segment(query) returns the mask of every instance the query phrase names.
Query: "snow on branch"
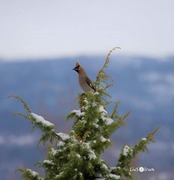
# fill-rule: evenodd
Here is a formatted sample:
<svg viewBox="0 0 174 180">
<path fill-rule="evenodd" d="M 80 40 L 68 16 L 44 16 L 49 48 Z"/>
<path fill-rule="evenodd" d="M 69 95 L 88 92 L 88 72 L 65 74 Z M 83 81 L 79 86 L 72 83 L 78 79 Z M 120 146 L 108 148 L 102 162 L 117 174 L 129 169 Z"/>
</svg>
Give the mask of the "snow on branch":
<svg viewBox="0 0 174 180">
<path fill-rule="evenodd" d="M 41 116 L 34 113 L 31 113 L 31 115 L 34 119 L 36 123 L 41 125 L 46 128 L 54 129 L 54 124 L 46 120 Z"/>
<path fill-rule="evenodd" d="M 70 112 L 77 115 L 76 116 L 80 117 L 83 116 L 84 116 L 84 112 L 82 112 L 79 110 L 74 110 Z"/>
<path fill-rule="evenodd" d="M 43 180 L 45 179 L 41 177 L 40 174 L 39 174 L 36 172 L 30 169 L 19 169 L 17 170 L 23 173 L 23 178 L 28 179 L 39 180 Z"/>
<path fill-rule="evenodd" d="M 68 140 L 70 137 L 68 134 L 62 133 L 56 133 L 58 137 L 60 137 L 61 140 L 64 141 Z"/>
</svg>

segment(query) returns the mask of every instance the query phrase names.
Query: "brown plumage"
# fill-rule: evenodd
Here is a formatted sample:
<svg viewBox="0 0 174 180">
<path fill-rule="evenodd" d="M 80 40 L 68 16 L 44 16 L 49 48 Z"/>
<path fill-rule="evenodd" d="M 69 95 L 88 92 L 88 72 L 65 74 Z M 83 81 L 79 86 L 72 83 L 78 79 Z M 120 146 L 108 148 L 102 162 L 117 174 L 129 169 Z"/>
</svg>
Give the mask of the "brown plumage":
<svg viewBox="0 0 174 180">
<path fill-rule="evenodd" d="M 93 92 L 97 90 L 95 88 L 92 84 L 92 82 L 86 73 L 84 68 L 77 62 L 76 61 L 76 65 L 74 69 L 72 70 L 74 70 L 78 73 L 78 77 L 79 83 L 81 87 L 85 92 L 92 91 L 93 91 Z"/>
</svg>

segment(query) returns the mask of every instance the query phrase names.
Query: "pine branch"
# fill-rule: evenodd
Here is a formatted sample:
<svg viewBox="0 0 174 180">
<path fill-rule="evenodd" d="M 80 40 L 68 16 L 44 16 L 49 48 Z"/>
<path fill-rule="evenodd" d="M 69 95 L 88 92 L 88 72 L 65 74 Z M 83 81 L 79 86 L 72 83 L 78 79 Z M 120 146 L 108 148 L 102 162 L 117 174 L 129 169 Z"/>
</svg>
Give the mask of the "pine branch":
<svg viewBox="0 0 174 180">
<path fill-rule="evenodd" d="M 23 176 L 24 179 L 29 180 L 44 180 L 44 178 L 42 178 L 42 176 L 36 172 L 31 170 L 32 169 L 18 169 L 17 171 L 21 172 Z"/>
<path fill-rule="evenodd" d="M 159 129 L 160 128 L 156 128 L 156 129 L 149 133 L 146 137 L 147 138 L 143 138 L 134 146 L 133 151 L 133 157 L 135 157 L 140 151 L 145 152 L 143 151 L 148 151 L 147 146 L 150 142 L 154 142 L 153 143 L 155 142 L 154 137 L 154 136 L 157 132 Z"/>
<path fill-rule="evenodd" d="M 132 175 L 130 171 L 131 163 L 133 159 L 139 152 L 143 152 L 148 150 L 147 145 L 151 142 L 155 142 L 154 137 L 154 136 L 159 129 L 160 128 L 156 128 L 156 129 L 148 134 L 146 138 L 142 138 L 138 144 L 137 144 L 132 148 L 131 149 L 129 145 L 124 145 L 121 151 L 120 158 L 119 156 L 118 162 L 116 168 L 112 172 L 118 175 L 119 175 L 124 178 L 125 177 L 133 178 L 132 177 Z"/>
<path fill-rule="evenodd" d="M 113 52 L 117 49 L 122 49 L 119 47 L 114 47 L 114 48 L 110 50 L 107 56 L 104 64 L 101 70 L 99 70 L 96 80 L 96 82 L 99 82 L 101 78 L 102 79 L 106 79 L 108 77 L 104 70 L 108 67 L 108 65 L 110 62 L 110 57 Z"/>
<path fill-rule="evenodd" d="M 8 98 L 14 98 L 18 100 L 20 103 L 21 101 L 21 103 L 26 111 L 30 114 L 32 112 L 25 102 L 21 97 L 13 95 L 9 95 L 11 96 L 8 96 Z"/>
<path fill-rule="evenodd" d="M 122 49 L 119 47 L 114 47 L 114 48 L 110 50 L 107 56 L 104 64 L 101 70 L 100 69 L 97 76 L 97 80 L 95 81 L 97 81 L 99 77 L 100 79 L 100 74 L 105 71 L 103 70 L 107 68 L 109 63 L 110 63 L 110 57 L 113 52 L 117 49 Z M 104 73 L 105 75 L 107 74 L 105 73 Z"/>
<path fill-rule="evenodd" d="M 28 120 L 32 123 L 33 127 L 33 129 L 38 128 L 42 131 L 43 134 L 42 135 L 38 143 L 39 144 L 41 142 L 45 143 L 47 141 L 51 141 L 51 142 L 56 139 L 58 138 L 54 130 L 54 124 L 50 123 L 50 122 L 45 120 L 44 118 L 33 113 L 32 112 L 31 110 L 26 103 L 21 97 L 13 95 L 12 95 L 7 98 L 14 98 L 18 100 L 23 106 L 24 108 L 27 112 L 27 114 L 23 114 L 19 112 L 14 113 L 14 115 L 18 115 Z"/>
<path fill-rule="evenodd" d="M 112 119 L 116 118 L 118 115 L 118 107 L 120 103 L 121 102 L 115 102 L 115 105 L 112 113 L 111 116 Z"/>
</svg>

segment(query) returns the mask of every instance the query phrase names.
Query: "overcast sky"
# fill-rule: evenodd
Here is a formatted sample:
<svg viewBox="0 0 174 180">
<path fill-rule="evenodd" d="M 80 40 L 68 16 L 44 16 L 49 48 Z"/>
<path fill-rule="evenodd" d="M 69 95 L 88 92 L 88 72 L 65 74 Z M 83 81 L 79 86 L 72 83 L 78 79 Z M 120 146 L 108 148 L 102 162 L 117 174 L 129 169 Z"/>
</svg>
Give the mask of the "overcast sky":
<svg viewBox="0 0 174 180">
<path fill-rule="evenodd" d="M 122 48 L 121 53 L 126 54 L 130 54 L 152 56 L 166 56 L 174 54 L 174 0 L 0 0 L 0 59 L 6 58 L 10 59 L 19 58 L 33 58 L 66 56 L 87 54 L 106 54 L 112 47 L 119 46 Z"/>
</svg>

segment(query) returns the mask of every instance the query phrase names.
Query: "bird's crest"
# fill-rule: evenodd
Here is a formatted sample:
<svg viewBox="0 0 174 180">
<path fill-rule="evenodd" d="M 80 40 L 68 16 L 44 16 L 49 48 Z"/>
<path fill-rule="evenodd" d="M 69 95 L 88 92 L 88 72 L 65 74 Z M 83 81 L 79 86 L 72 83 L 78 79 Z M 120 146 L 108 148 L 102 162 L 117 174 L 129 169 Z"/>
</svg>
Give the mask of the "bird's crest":
<svg viewBox="0 0 174 180">
<path fill-rule="evenodd" d="M 76 66 L 74 67 L 80 67 L 80 64 L 78 60 L 76 63 Z"/>
</svg>

